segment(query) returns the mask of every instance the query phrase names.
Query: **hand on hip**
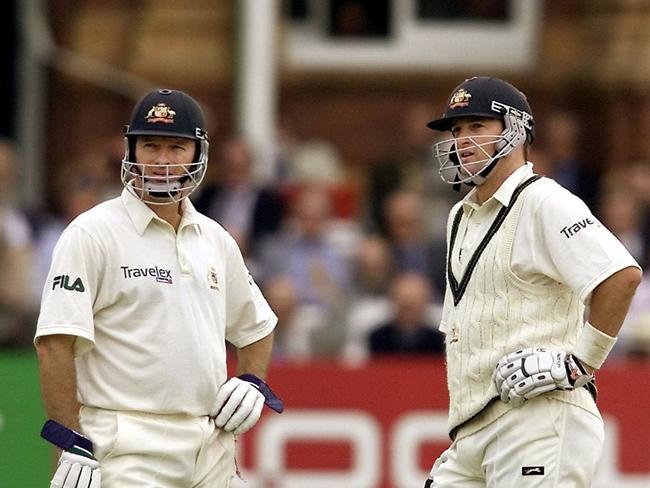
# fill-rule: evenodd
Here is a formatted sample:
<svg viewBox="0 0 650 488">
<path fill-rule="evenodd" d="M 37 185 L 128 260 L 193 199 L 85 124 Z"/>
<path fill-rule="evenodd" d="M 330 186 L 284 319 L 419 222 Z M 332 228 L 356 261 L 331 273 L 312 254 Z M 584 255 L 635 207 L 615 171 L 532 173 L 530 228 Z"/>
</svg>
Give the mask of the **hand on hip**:
<svg viewBox="0 0 650 488">
<path fill-rule="evenodd" d="M 231 432 L 236 435 L 243 434 L 255 425 L 259 419 L 264 405 L 264 397 L 255 384 L 233 377 L 221 386 L 217 394 L 215 403 L 210 414 L 211 417 L 215 418 L 215 424 L 227 432 Z"/>
</svg>

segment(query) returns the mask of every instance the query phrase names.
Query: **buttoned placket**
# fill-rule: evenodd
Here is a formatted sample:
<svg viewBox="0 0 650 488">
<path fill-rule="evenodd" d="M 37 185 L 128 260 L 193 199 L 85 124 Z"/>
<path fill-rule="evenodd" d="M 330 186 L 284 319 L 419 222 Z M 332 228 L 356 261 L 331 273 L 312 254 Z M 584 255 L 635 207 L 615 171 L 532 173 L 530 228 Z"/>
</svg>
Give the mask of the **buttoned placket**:
<svg viewBox="0 0 650 488">
<path fill-rule="evenodd" d="M 465 210 L 465 218 L 462 219 L 457 241 L 458 243 L 457 261 L 462 273 L 469 258 L 465 250 L 473 246 L 473 240 L 468 235 L 468 231 L 472 222 L 472 218 L 475 212 L 473 208 L 468 206 Z M 465 255 L 465 259 L 463 259 L 463 255 Z"/>
<path fill-rule="evenodd" d="M 188 226 L 186 225 L 181 225 L 175 235 L 175 239 L 178 262 L 180 272 L 184 275 L 188 275 L 191 274 L 191 266 L 189 257 L 186 252 L 184 244 L 188 236 L 186 235 Z"/>
<path fill-rule="evenodd" d="M 474 251 L 479 242 L 484 238 L 484 232 L 479 232 L 479 229 L 484 226 L 486 219 L 491 220 L 490 217 L 494 212 L 494 207 L 498 202 L 492 199 L 477 208 L 468 204 L 464 209 L 465 215 L 461 222 L 458 235 L 458 245 L 457 262 L 460 268 L 459 272 L 463 272 L 471 258 Z"/>
</svg>

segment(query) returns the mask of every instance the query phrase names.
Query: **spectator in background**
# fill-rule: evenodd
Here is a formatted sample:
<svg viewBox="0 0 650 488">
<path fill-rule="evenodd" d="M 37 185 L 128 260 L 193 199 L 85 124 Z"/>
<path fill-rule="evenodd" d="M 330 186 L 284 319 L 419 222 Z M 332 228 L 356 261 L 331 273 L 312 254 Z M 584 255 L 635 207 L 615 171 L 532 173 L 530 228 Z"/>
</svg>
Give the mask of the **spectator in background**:
<svg viewBox="0 0 650 488">
<path fill-rule="evenodd" d="M 279 275 L 268 280 L 261 290 L 278 319 L 274 333 L 274 345 L 272 358 L 274 362 L 295 358 L 309 357 L 308 334 L 300 334 L 299 323 L 295 320 L 297 307 L 297 300 L 294 282 L 287 276 Z M 297 331 L 300 337 L 295 338 Z"/>
<path fill-rule="evenodd" d="M 446 246 L 444 241 L 431 240 L 426 232 L 424 201 L 420 195 L 412 191 L 401 190 L 390 195 L 385 203 L 384 214 L 386 225 L 386 230 L 396 268 L 399 272 L 419 272 L 427 276 L 434 288 L 436 296 L 442 296 L 445 289 L 445 260 Z"/>
<path fill-rule="evenodd" d="M 260 170 L 262 178 L 274 184 L 274 186 L 282 190 L 290 189 L 297 185 L 306 184 L 324 184 L 335 185 L 345 182 L 345 168 L 339 148 L 330 141 L 305 134 L 299 129 L 304 126 L 297 122 L 291 113 L 285 112 L 280 114 L 275 129 L 275 138 L 271 152 L 271 157 L 264 170 Z"/>
<path fill-rule="evenodd" d="M 439 354 L 444 352 L 444 334 L 437 330 L 428 313 L 432 298 L 431 289 L 427 279 L 419 273 L 406 273 L 398 276 L 392 284 L 390 295 L 394 310 L 393 318 L 382 324 L 370 333 L 368 339 L 371 355 L 389 354 Z"/>
<path fill-rule="evenodd" d="M 13 194 L 16 178 L 17 153 L 14 143 L 7 139 L 0 139 L 0 268 L 4 277 L 0 282 L 0 345 L 27 345 L 31 343 L 38 304 L 31 292 L 31 285 L 34 275 L 33 262 L 33 236 L 26 214 L 16 205 Z"/>
<path fill-rule="evenodd" d="M 405 107 L 398 129 L 402 132 L 402 145 L 382 160 L 370 167 L 368 174 L 367 202 L 371 229 L 383 235 L 387 234 L 387 224 L 385 216 L 386 199 L 396 191 L 410 191 L 419 195 L 425 202 L 425 231 L 430 237 L 444 241 L 447 215 L 455 201 L 456 195 L 440 178 L 437 169 L 431 165 L 431 145 L 434 138 L 426 126 L 431 117 L 430 105 L 414 100 Z"/>
<path fill-rule="evenodd" d="M 395 268 L 390 245 L 386 239 L 374 233 L 363 239 L 354 258 L 352 283 L 350 293 L 350 302 L 347 313 L 346 338 L 343 350 L 343 359 L 354 362 L 364 360 L 368 357 L 367 337 L 370 330 L 390 318 L 392 311 L 392 305 L 389 296 L 389 289 L 395 274 Z"/>
<path fill-rule="evenodd" d="M 283 275 L 278 275 L 265 282 L 263 289 L 263 293 L 269 304 L 278 317 L 278 323 L 275 330 L 273 354 L 273 362 L 291 361 L 308 361 L 322 351 L 315 342 L 321 326 L 326 328 L 323 317 L 318 308 L 307 305 L 301 305 L 298 301 L 298 293 L 294 282 L 290 277 Z"/>
<path fill-rule="evenodd" d="M 594 207 L 597 202 L 599 179 L 599 173 L 591 167 L 583 163 L 580 151 L 581 127 L 579 119 L 575 113 L 565 110 L 556 109 L 550 112 L 540 126 L 540 139 L 544 149 L 546 170 L 540 173 L 555 179 L 558 183 L 581 198 L 589 206 Z"/>
<path fill-rule="evenodd" d="M 217 162 L 213 164 L 216 178 L 206 186 L 194 200 L 197 210 L 219 222 L 236 240 L 245 256 L 255 255 L 254 245 L 268 235 L 278 231 L 283 217 L 283 204 L 279 195 L 272 188 L 258 187 L 253 180 L 253 160 L 251 150 L 244 140 L 232 137 L 223 142 L 218 150 Z"/>
<path fill-rule="evenodd" d="M 647 190 L 650 188 L 650 160 L 641 159 L 633 161 L 626 166 L 625 172 L 627 176 L 626 180 L 642 208 L 642 216 L 643 238 L 646 254 L 641 264 L 646 266 L 650 265 L 650 191 Z"/>
<path fill-rule="evenodd" d="M 62 214 L 62 202 L 71 179 L 77 182 L 84 180 L 91 183 L 95 187 L 101 201 L 119 196 L 123 189 L 120 174 L 116 169 L 120 167 L 124 152 L 124 145 L 123 134 L 102 136 L 90 141 L 81 153 L 58 171 L 52 185 L 55 194 L 56 214 Z"/>
<path fill-rule="evenodd" d="M 98 175 L 94 175 L 95 181 L 99 186 L 100 198 L 102 200 L 113 198 L 121 194 L 123 187 L 119 172 L 114 171 L 116 167 L 120 167 L 124 153 L 124 141 L 122 133 L 103 137 L 97 146 L 102 151 L 103 155 L 98 155 L 103 164 L 97 171 Z M 91 162 L 93 167 L 96 166 L 94 159 L 86 159 Z"/>
<path fill-rule="evenodd" d="M 650 247 L 648 243 L 649 228 L 648 213 L 650 198 L 650 162 L 639 160 L 617 167 L 603 177 L 599 197 L 599 218 L 621 241 L 643 268 L 650 263 Z M 650 278 L 644 275 L 630 306 L 628 314 L 619 334 L 619 338 L 613 350 L 615 354 L 621 356 L 650 358 Z"/>
<path fill-rule="evenodd" d="M 650 359 L 650 278 L 644 275 L 635 295 L 630 305 L 629 311 L 622 328 L 617 342 L 612 352 L 619 356 Z M 649 263 L 649 255 L 645 261 Z"/>
<path fill-rule="evenodd" d="M 626 183 L 628 178 L 627 169 L 613 171 L 603 177 L 603 183 L 600 188 L 598 215 L 602 222 L 624 245 L 641 266 L 646 266 L 645 259 L 648 253 L 644 232 L 644 209 L 639 195 L 635 192 L 630 190 L 630 186 Z"/>
<path fill-rule="evenodd" d="M 53 250 L 63 231 L 77 216 L 93 207 L 102 201 L 102 186 L 91 174 L 79 173 L 75 166 L 71 166 L 68 171 L 64 170 L 59 173 L 64 176 L 60 178 L 57 187 L 59 192 L 57 197 L 59 210 L 57 215 L 43 215 L 36 228 L 35 239 L 35 269 L 36 277 L 34 281 L 34 293 L 37 300 L 39 300 L 43 291 L 43 287 L 49 271 Z"/>
<path fill-rule="evenodd" d="M 650 188 L 650 160 L 640 159 L 628 163 L 625 168 L 626 180 L 630 187 L 641 200 L 646 208 L 650 207 L 650 192 L 648 192 L 648 188 Z"/>
<path fill-rule="evenodd" d="M 261 245 L 259 264 L 260 279 L 266 287 L 271 280 L 279 276 L 288 277 L 293 282 L 296 292 L 297 305 L 305 315 L 311 317 L 300 326 L 314 331 L 319 337 L 312 340 L 314 354 L 336 354 L 340 348 L 343 330 L 341 318 L 346 306 L 346 297 L 350 284 L 350 275 L 346 258 L 337 246 L 332 242 L 331 225 L 333 223 L 330 197 L 326 187 L 320 185 L 310 185 L 304 187 L 295 197 L 295 202 L 290 216 L 283 231 L 279 234 L 271 236 Z"/>
<path fill-rule="evenodd" d="M 289 182 L 295 184 L 307 183 L 334 184 L 340 183 L 344 180 L 345 174 L 340 153 L 337 147 L 328 141 L 321 139 L 308 139 L 297 142 L 292 149 L 289 170 Z"/>
</svg>

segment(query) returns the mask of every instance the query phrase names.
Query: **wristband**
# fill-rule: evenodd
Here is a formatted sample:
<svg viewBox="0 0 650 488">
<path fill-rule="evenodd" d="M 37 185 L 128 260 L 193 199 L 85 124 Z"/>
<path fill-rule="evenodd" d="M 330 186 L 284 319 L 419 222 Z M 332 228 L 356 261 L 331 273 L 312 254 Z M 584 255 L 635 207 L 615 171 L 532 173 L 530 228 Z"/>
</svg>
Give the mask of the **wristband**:
<svg viewBox="0 0 650 488">
<path fill-rule="evenodd" d="M 249 382 L 255 385 L 265 398 L 265 404 L 277 413 L 281 413 L 284 409 L 284 405 L 281 399 L 277 397 L 266 382 L 252 374 L 248 373 L 237 376 L 242 380 Z"/>
<path fill-rule="evenodd" d="M 89 458 L 93 458 L 93 445 L 91 440 L 73 430 L 72 430 L 57 422 L 52 420 L 47 420 L 44 425 L 41 431 L 41 437 L 55 445 L 63 450 Z"/>
<path fill-rule="evenodd" d="M 587 321 L 585 323 L 574 350 L 572 353 L 584 363 L 593 368 L 598 369 L 601 367 L 617 340 L 617 337 L 612 337 L 597 329 Z"/>
</svg>

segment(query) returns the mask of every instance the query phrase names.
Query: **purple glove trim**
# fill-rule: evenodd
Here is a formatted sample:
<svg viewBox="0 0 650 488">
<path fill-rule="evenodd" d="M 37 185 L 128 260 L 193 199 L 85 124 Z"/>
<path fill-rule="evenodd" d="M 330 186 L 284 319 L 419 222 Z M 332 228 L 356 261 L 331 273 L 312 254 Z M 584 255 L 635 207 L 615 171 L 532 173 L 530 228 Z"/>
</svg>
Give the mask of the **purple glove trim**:
<svg viewBox="0 0 650 488">
<path fill-rule="evenodd" d="M 47 420 L 44 425 L 41 432 L 41 437 L 62 449 L 66 451 L 71 451 L 81 455 L 86 455 L 86 457 L 92 457 L 93 453 L 93 445 L 91 440 L 57 422 L 52 420 Z"/>
<path fill-rule="evenodd" d="M 247 373 L 238 376 L 241 380 L 249 382 L 255 385 L 264 396 L 266 405 L 277 413 L 281 413 L 284 409 L 284 405 L 281 399 L 275 395 L 267 383 L 258 377 L 252 374 Z"/>
</svg>

